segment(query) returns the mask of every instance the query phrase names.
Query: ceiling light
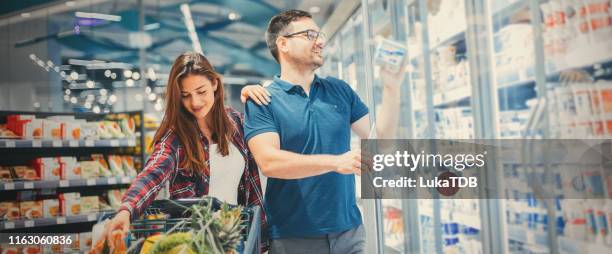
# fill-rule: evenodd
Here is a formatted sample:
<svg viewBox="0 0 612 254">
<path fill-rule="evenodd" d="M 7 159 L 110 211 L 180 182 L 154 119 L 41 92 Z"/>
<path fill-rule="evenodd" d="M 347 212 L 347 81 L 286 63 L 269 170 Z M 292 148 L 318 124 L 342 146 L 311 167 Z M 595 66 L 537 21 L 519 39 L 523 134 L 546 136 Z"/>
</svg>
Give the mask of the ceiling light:
<svg viewBox="0 0 612 254">
<path fill-rule="evenodd" d="M 92 105 L 90 102 L 85 102 L 84 105 L 85 108 L 90 109 L 91 109 Z"/>
<path fill-rule="evenodd" d="M 157 111 L 161 111 L 162 109 L 162 105 L 160 103 L 156 103 L 154 106 L 154 109 Z"/>
<path fill-rule="evenodd" d="M 97 114 L 100 113 L 100 108 L 97 104 L 96 106 L 94 106 L 92 111 Z"/>
<path fill-rule="evenodd" d="M 105 77 L 110 77 L 111 75 L 111 71 L 110 70 L 106 70 L 104 73 Z"/>
<path fill-rule="evenodd" d="M 132 75 L 132 71 L 130 70 L 124 70 L 123 75 L 125 78 L 130 78 Z"/>
<path fill-rule="evenodd" d="M 77 98 L 73 96 L 73 97 L 70 98 L 70 102 L 73 104 L 76 104 L 78 102 Z"/>
<path fill-rule="evenodd" d="M 139 72 L 135 72 L 132 74 L 132 78 L 135 80 L 139 80 L 140 78 L 140 74 Z"/>
<path fill-rule="evenodd" d="M 145 89 L 145 92 L 148 94 L 152 92 L 152 91 L 151 87 L 147 86 Z"/>
<path fill-rule="evenodd" d="M 81 18 L 88 18 L 99 19 L 103 20 L 114 21 L 118 22 L 121 21 L 121 17 L 122 16 L 97 13 L 77 12 L 75 12 L 75 16 Z"/>
<path fill-rule="evenodd" d="M 104 96 L 107 95 L 108 91 L 105 89 L 100 89 L 99 91 L 100 95 Z"/>
<path fill-rule="evenodd" d="M 73 71 L 73 72 L 70 73 L 70 77 L 74 80 L 77 80 L 79 76 L 79 75 L 78 73 Z"/>
<path fill-rule="evenodd" d="M 30 16 L 32 15 L 28 12 L 23 12 L 25 13 L 21 13 L 21 17 L 26 18 L 32 17 Z"/>
<path fill-rule="evenodd" d="M 129 79 L 127 80 L 126 81 L 126 86 L 131 87 L 134 85 L 134 80 L 130 79 Z"/>
<path fill-rule="evenodd" d="M 230 12 L 228 15 L 228 18 L 231 20 L 236 20 L 240 18 L 240 15 L 234 12 Z"/>
<path fill-rule="evenodd" d="M 156 100 L 157 96 L 155 93 L 152 93 L 148 95 L 148 99 L 151 101 L 152 101 Z"/>
<path fill-rule="evenodd" d="M 159 29 L 160 25 L 159 23 L 152 23 L 150 24 L 144 25 L 143 28 L 145 31 L 156 30 L 154 29 Z"/>
<path fill-rule="evenodd" d="M 116 79 L 117 76 L 116 73 L 111 73 L 110 77 L 112 78 L 110 79 Z"/>
<path fill-rule="evenodd" d="M 113 94 L 109 96 L 108 100 L 109 104 L 111 104 L 115 102 L 116 102 L 117 98 L 116 95 Z"/>
<path fill-rule="evenodd" d="M 89 88 L 94 88 L 95 84 L 95 82 L 90 80 L 89 80 L 86 82 L 86 86 Z"/>
<path fill-rule="evenodd" d="M 320 7 L 316 6 L 313 6 L 309 8 L 309 12 L 313 14 L 319 13 L 321 11 Z"/>
<path fill-rule="evenodd" d="M 71 94 L 71 90 L 70 89 L 66 89 L 65 92 L 66 95 L 70 95 Z"/>
</svg>

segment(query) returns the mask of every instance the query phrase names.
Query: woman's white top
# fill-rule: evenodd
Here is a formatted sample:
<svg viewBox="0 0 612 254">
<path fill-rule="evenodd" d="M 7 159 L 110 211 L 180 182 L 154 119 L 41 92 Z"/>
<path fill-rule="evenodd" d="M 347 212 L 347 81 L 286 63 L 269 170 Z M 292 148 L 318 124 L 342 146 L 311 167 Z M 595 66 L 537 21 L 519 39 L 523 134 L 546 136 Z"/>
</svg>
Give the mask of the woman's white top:
<svg viewBox="0 0 612 254">
<path fill-rule="evenodd" d="M 230 142 L 229 145 L 229 152 L 228 156 L 223 156 L 217 152 L 218 144 L 210 144 L 209 149 L 210 174 L 209 181 L 209 190 L 208 195 L 215 197 L 222 201 L 236 205 L 237 201 L 238 187 L 245 168 L 245 159 L 235 145 Z"/>
</svg>

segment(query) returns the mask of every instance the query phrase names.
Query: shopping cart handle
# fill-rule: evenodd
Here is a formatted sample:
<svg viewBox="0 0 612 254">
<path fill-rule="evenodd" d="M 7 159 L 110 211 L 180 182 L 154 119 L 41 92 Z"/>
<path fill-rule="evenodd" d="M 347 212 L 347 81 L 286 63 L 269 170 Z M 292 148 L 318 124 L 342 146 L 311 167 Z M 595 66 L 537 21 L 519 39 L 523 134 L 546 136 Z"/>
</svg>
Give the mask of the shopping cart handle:
<svg viewBox="0 0 612 254">
<path fill-rule="evenodd" d="M 196 198 L 169 200 L 165 199 L 161 200 L 155 200 L 151 203 L 147 209 L 151 209 L 153 210 L 157 209 L 161 211 L 166 214 L 169 214 L 172 218 L 176 218 L 183 217 L 185 210 L 191 206 L 200 204 L 203 205 L 207 205 L 207 202 L 212 201 L 212 209 L 216 210 L 220 209 L 223 203 L 219 199 L 212 197 L 208 197 L 204 199 Z"/>
</svg>

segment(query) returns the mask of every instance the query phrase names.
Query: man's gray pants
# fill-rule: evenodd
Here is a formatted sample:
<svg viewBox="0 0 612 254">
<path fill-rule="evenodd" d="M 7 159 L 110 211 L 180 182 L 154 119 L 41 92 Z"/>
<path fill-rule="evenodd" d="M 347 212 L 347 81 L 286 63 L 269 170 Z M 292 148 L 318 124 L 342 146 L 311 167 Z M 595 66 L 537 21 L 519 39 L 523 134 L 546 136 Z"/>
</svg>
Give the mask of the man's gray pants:
<svg viewBox="0 0 612 254">
<path fill-rule="evenodd" d="M 295 238 L 273 239 L 271 245 L 269 252 L 271 254 L 314 254 L 361 254 L 365 253 L 365 232 L 362 224 L 359 227 L 338 233 L 327 234 L 321 236 L 301 238 Z"/>
</svg>

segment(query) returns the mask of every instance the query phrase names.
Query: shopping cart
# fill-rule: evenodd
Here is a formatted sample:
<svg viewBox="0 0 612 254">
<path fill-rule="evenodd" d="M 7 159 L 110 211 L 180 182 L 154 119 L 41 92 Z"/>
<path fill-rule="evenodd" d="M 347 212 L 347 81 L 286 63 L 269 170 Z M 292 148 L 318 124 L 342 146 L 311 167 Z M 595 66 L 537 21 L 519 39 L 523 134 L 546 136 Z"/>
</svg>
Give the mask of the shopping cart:
<svg viewBox="0 0 612 254">
<path fill-rule="evenodd" d="M 207 205 L 207 202 L 212 202 L 212 211 L 220 210 L 223 203 L 217 199 L 211 197 L 204 199 L 154 200 L 146 209 L 142 218 L 132 221 L 130 232 L 126 240 L 127 246 L 138 243 L 138 239 L 145 239 L 152 235 L 169 232 L 171 230 L 184 230 L 189 227 L 175 227 L 180 223 L 187 220 L 191 215 L 186 213 L 186 208 L 190 207 L 197 204 L 203 205 Z M 250 254 L 260 253 L 261 208 L 257 207 L 243 207 L 241 211 L 241 224 L 244 230 L 241 232 L 242 244 L 238 249 L 239 253 Z M 114 216 L 114 213 L 107 213 L 101 217 L 100 221 Z M 139 253 L 142 246 L 138 246 L 132 253 Z M 237 206 L 229 205 L 231 209 Z"/>
</svg>

